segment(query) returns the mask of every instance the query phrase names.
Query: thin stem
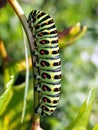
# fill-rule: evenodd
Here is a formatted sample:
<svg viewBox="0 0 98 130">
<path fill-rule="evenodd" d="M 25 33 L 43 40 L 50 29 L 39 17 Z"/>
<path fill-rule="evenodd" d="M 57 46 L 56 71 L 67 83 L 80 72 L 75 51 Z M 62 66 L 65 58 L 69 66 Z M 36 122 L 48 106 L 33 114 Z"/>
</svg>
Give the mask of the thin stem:
<svg viewBox="0 0 98 130">
<path fill-rule="evenodd" d="M 32 51 L 34 48 L 34 39 L 30 30 L 28 26 L 27 19 L 22 9 L 16 0 L 8 0 L 10 4 L 18 16 L 25 31 L 28 39 L 31 53 L 32 55 Z M 39 127 L 40 123 L 40 115 L 39 115 L 35 113 L 35 109 L 34 110 L 33 125 L 33 126 L 32 130 L 39 130 L 40 126 Z M 34 108 L 35 108 L 35 106 L 39 105 L 35 103 L 39 102 L 37 101 L 36 100 L 35 96 L 36 98 L 37 96 L 38 98 L 38 93 L 34 91 L 33 91 L 34 93 Z M 36 86 L 34 78 L 33 81 L 34 79 L 33 83 L 35 87 L 35 84 Z M 34 128 L 34 125 L 38 126 Z M 32 61 L 34 61 L 33 58 L 32 56 Z M 34 68 L 33 70 L 33 75 L 34 73 Z M 37 100 L 38 100 L 39 99 L 37 98 Z M 34 86 L 33 89 L 34 90 Z"/>
<path fill-rule="evenodd" d="M 34 39 L 30 30 L 28 26 L 27 19 L 22 9 L 16 0 L 8 0 L 10 4 L 16 13 L 19 18 L 22 25 L 25 31 L 30 45 L 31 49 L 35 48 L 34 47 L 34 43 L 33 45 L 34 42 Z"/>
<path fill-rule="evenodd" d="M 2 56 L 4 59 L 8 56 L 7 53 L 6 48 L 5 50 L 4 44 L 2 40 L 0 40 L 0 52 Z"/>
<path fill-rule="evenodd" d="M 24 98 L 23 109 L 21 119 L 21 123 L 22 125 L 25 115 L 26 105 L 26 101 L 27 95 L 29 84 L 29 66 L 28 53 L 26 41 L 26 36 L 24 30 L 22 28 L 23 32 L 24 44 L 25 52 L 26 66 L 26 72 L 25 85 L 25 89 Z"/>
</svg>

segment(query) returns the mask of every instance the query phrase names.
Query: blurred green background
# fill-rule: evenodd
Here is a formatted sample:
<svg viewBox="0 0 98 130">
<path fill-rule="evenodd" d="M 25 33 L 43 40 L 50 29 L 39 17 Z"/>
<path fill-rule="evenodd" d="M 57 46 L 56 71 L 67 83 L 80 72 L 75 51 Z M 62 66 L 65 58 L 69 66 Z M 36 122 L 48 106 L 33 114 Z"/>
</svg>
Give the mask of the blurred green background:
<svg viewBox="0 0 98 130">
<path fill-rule="evenodd" d="M 47 117 L 42 117 L 41 120 L 41 124 L 42 128 L 46 129 L 49 128 L 49 130 L 62 130 L 62 126 L 66 126 L 71 121 L 75 118 L 80 107 L 87 95 L 90 89 L 90 88 L 95 87 L 96 89 L 96 96 L 97 94 L 98 95 L 98 0 L 31 0 L 33 1 L 27 0 L 21 0 L 19 2 L 24 11 L 27 17 L 31 9 L 42 10 L 46 12 L 52 16 L 56 24 L 58 32 L 59 31 L 61 31 L 66 28 L 74 25 L 80 21 L 81 25 L 85 25 L 89 28 L 88 29 L 84 37 L 83 37 L 74 44 L 68 47 L 60 49 L 60 53 L 62 62 L 62 85 L 61 96 L 59 104 L 56 110 L 53 114 L 52 116 L 45 118 Z M 4 41 L 8 54 L 13 60 L 14 62 L 18 62 L 20 60 L 25 58 L 25 54 L 23 44 L 23 37 L 21 25 L 16 15 L 12 9 L 9 4 L 4 8 L 0 9 L 0 38 Z M 98 96 L 97 95 L 94 105 L 93 108 L 92 113 L 89 120 L 89 124 L 88 129 L 92 128 L 97 122 L 98 124 Z M 29 112 L 26 113 L 28 118 L 28 114 L 30 116 L 30 111 L 32 114 L 32 82 L 32 78 L 30 78 L 30 84 L 28 97 L 27 108 Z M 18 106 L 20 102 L 23 103 L 23 90 L 19 90 L 21 91 L 19 92 L 15 92 L 14 98 L 18 96 L 20 92 L 21 98 L 17 101 Z M 0 74 L 0 94 L 3 90 L 3 76 L 4 75 Z M 24 128 L 27 130 L 31 122 L 29 121 L 30 117 L 27 119 L 28 123 L 26 123 Z M 22 109 L 18 110 L 20 111 L 17 115 L 16 120 L 21 117 L 21 113 Z M 9 107 L 11 104 L 9 104 L 8 109 L 6 111 L 4 115 L 9 111 L 11 111 L 12 108 Z M 0 66 L 2 63 L 2 58 L 0 55 Z M 12 100 L 11 103 L 12 101 L 12 106 L 15 105 Z M 19 128 L 17 126 L 16 130 Z"/>
</svg>

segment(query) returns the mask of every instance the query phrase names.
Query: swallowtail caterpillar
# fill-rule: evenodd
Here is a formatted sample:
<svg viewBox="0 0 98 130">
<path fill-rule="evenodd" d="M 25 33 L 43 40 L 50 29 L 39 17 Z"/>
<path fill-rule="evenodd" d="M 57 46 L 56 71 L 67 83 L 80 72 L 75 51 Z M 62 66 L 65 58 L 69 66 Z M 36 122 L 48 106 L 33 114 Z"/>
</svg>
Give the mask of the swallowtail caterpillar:
<svg viewBox="0 0 98 130">
<path fill-rule="evenodd" d="M 40 92 L 41 98 L 39 106 L 36 108 L 36 112 L 41 114 L 42 115 L 51 115 L 56 108 L 59 100 L 61 87 L 61 63 L 59 51 L 58 42 L 58 36 L 55 24 L 52 18 L 47 14 L 41 11 L 34 10 L 29 14 L 28 21 L 29 27 L 34 37 L 34 44 L 35 48 L 32 52 L 33 57 L 36 59 L 34 63 L 33 61 L 33 66 L 37 69 L 37 73 L 35 73 L 35 79 L 38 80 L 38 85 L 36 86 Z"/>
</svg>

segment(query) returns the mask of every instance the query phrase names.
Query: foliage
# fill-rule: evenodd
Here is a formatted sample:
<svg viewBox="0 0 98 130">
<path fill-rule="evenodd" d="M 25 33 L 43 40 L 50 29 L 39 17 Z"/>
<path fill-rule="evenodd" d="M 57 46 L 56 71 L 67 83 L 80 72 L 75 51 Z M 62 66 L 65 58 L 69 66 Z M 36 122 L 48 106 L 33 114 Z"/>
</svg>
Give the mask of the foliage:
<svg viewBox="0 0 98 130">
<path fill-rule="evenodd" d="M 78 129 L 82 130 L 82 129 L 86 130 L 86 129 L 88 122 L 90 114 L 92 107 L 95 97 L 95 91 L 93 88 L 90 92 L 88 97 L 81 107 L 79 111 L 78 115 L 75 120 L 71 121 L 73 122 L 69 124 L 71 125 L 69 125 L 63 130 L 70 130 L 68 129 L 72 130 L 71 129 L 73 130 Z"/>
<path fill-rule="evenodd" d="M 5 110 L 8 104 L 9 103 L 12 96 L 12 91 L 11 90 L 13 79 L 12 79 L 6 84 L 7 88 L 3 94 L 1 95 L 0 100 L 0 115 L 2 115 L 2 114 Z M 12 78 L 13 78 L 13 77 L 12 76 Z"/>
<path fill-rule="evenodd" d="M 60 52 L 62 64 L 62 85 L 61 98 L 57 109 L 52 116 L 48 117 L 41 117 L 41 126 L 43 129 L 56 130 L 98 130 L 98 102 L 94 102 L 97 100 L 98 96 L 94 96 L 98 94 L 98 59 L 97 61 L 98 53 L 98 44 L 97 46 L 98 38 L 98 12 L 97 14 L 98 6 L 98 1 L 86 0 L 73 0 L 75 1 L 69 0 L 62 0 L 58 1 L 54 0 L 33 0 L 31 1 L 26 0 L 22 1 L 18 1 L 28 17 L 29 12 L 33 9 L 43 10 L 51 15 L 55 21 L 58 30 L 60 39 L 59 40 Z M 13 10 L 8 2 L 5 8 L 0 9 L 0 40 L 4 41 L 5 46 L 9 57 L 10 57 L 11 61 L 9 60 L 7 61 L 7 65 L 4 66 L 6 58 L 4 60 L 0 54 L 0 95 L 0 129 L 5 130 L 11 130 L 16 129 L 14 130 L 20 129 L 20 125 L 22 130 L 31 129 L 32 120 L 33 106 L 32 78 L 32 71 L 30 74 L 30 82 L 29 89 L 27 97 L 27 102 L 25 118 L 21 127 L 21 116 L 23 104 L 23 99 L 25 83 L 24 76 L 25 78 L 25 71 L 26 67 L 24 61 L 19 61 L 24 58 L 23 39 L 21 25 L 18 19 Z M 67 32 L 62 37 L 60 34 L 63 34 L 63 32 Z M 89 94 L 87 98 L 86 97 L 89 91 Z M 31 67 L 31 60 L 30 62 L 30 69 Z M 2 68 L 4 68 L 2 74 Z M 82 36 L 85 34 L 84 38 Z M 4 83 L 3 80 L 3 76 L 4 78 Z M 0 52 L 1 55 L 1 49 Z"/>
</svg>

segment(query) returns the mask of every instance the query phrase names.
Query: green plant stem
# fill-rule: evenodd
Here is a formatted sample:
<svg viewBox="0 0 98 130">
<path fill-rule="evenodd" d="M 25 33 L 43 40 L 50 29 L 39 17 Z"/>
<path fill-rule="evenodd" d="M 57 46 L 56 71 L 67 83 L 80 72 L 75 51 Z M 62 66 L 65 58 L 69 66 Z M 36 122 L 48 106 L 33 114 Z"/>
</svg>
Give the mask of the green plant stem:
<svg viewBox="0 0 98 130">
<path fill-rule="evenodd" d="M 34 41 L 34 37 L 33 39 L 32 34 L 28 26 L 27 19 L 22 9 L 16 0 L 8 0 L 10 4 L 16 13 L 19 18 L 22 25 L 24 29 L 28 39 L 31 49 L 34 49 L 34 43 L 33 45 Z"/>
<path fill-rule="evenodd" d="M 8 0 L 8 1 L 12 7 L 13 9 L 16 13 L 19 18 L 22 25 L 24 29 L 28 39 L 30 48 L 30 49 L 31 54 L 33 49 L 34 51 L 34 39 L 30 30 L 28 26 L 27 19 L 22 9 L 16 0 Z M 37 124 L 38 127 L 40 127 L 38 125 L 40 125 L 40 115 L 36 114 L 35 111 L 36 106 L 38 106 L 37 102 L 38 104 L 38 98 L 35 97 L 38 97 L 38 93 L 34 91 L 34 113 L 33 122 L 33 126 Z M 36 85 L 34 80 L 33 85 L 34 86 Z M 32 61 L 34 61 L 33 57 L 32 56 Z M 36 128 L 32 130 L 37 130 L 37 128 Z M 33 72 L 34 74 L 34 70 L 33 68 Z M 34 87 L 32 88 L 34 89 Z"/>
</svg>

